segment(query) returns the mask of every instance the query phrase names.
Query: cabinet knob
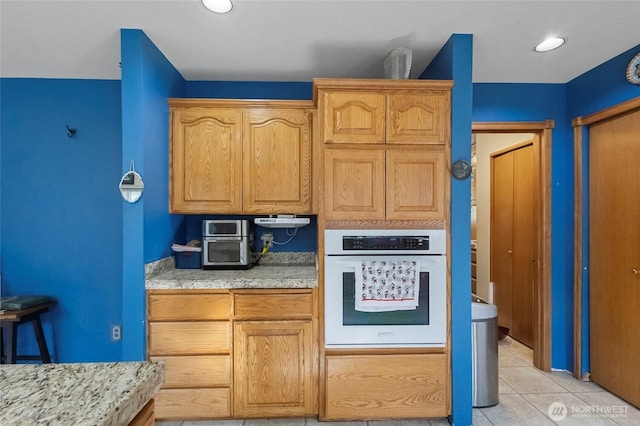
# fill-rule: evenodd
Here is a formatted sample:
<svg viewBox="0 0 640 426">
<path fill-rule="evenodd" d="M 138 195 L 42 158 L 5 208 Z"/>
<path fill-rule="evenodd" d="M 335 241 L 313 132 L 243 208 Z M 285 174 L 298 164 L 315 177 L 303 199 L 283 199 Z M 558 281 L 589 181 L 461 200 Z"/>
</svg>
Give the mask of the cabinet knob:
<svg viewBox="0 0 640 426">
<path fill-rule="evenodd" d="M 509 255 L 510 254 L 513 254 L 513 250 L 508 250 Z"/>
<path fill-rule="evenodd" d="M 638 275 L 640 272 L 638 269 L 634 268 L 633 267 L 632 272 L 636 275 Z"/>
</svg>

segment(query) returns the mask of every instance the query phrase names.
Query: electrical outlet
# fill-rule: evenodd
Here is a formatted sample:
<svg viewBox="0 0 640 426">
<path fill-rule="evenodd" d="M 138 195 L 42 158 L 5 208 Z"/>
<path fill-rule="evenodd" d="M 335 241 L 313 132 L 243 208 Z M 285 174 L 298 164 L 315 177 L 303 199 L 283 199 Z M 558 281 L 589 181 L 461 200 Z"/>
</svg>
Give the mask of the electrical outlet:
<svg viewBox="0 0 640 426">
<path fill-rule="evenodd" d="M 120 341 L 122 337 L 122 333 L 121 326 L 119 325 L 112 325 L 111 328 L 111 341 Z"/>
<path fill-rule="evenodd" d="M 263 233 L 260 237 L 264 244 L 268 246 L 270 249 L 273 245 L 273 240 L 274 238 L 272 233 Z"/>
</svg>

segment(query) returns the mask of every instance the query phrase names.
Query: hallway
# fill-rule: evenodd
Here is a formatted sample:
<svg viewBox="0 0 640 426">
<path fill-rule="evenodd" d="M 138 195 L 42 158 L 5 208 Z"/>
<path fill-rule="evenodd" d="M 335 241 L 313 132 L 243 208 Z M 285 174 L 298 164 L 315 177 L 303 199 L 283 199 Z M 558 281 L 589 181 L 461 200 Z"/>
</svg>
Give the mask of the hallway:
<svg viewBox="0 0 640 426">
<path fill-rule="evenodd" d="M 576 380 L 571 374 L 565 371 L 543 372 L 533 367 L 533 350 L 508 337 L 498 343 L 499 357 L 500 403 L 494 407 L 474 409 L 474 425 L 581 425 L 640 425 L 640 411 L 593 383 Z"/>
</svg>

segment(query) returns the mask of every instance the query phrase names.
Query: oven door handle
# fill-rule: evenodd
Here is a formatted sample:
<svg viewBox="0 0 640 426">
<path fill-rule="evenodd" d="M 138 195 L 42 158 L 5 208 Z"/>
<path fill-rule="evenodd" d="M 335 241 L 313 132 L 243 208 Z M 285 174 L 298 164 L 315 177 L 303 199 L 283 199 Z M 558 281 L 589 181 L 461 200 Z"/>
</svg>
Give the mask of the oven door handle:
<svg viewBox="0 0 640 426">
<path fill-rule="evenodd" d="M 362 261 L 352 260 L 338 259 L 334 258 L 329 260 L 329 259 L 325 260 L 325 265 L 329 265 L 333 267 L 336 267 L 347 268 L 354 271 L 358 267 L 362 264 Z"/>
</svg>

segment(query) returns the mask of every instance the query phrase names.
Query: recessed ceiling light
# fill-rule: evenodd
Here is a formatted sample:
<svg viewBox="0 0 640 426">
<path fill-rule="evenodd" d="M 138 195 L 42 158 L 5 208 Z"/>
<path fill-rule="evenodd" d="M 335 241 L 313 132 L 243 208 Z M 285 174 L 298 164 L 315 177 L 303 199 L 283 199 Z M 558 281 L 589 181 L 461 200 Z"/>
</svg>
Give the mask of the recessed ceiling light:
<svg viewBox="0 0 640 426">
<path fill-rule="evenodd" d="M 561 46 L 565 43 L 565 39 L 557 37 L 550 37 L 545 40 L 537 45 L 534 49 L 537 52 L 547 52 L 555 49 Z"/>
<path fill-rule="evenodd" d="M 227 13 L 231 10 L 233 6 L 230 0 L 202 0 L 203 5 L 208 9 L 214 12 L 219 13 Z"/>
</svg>

